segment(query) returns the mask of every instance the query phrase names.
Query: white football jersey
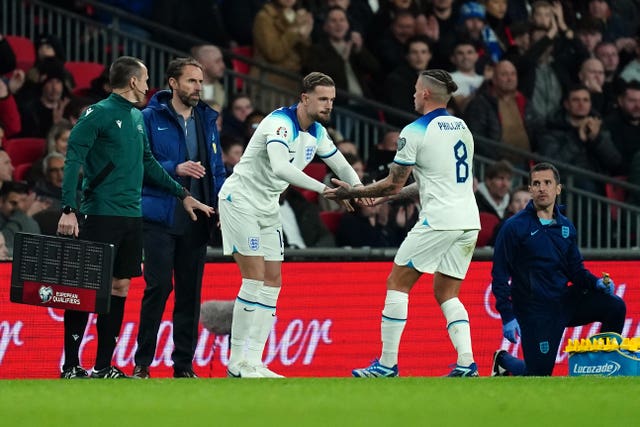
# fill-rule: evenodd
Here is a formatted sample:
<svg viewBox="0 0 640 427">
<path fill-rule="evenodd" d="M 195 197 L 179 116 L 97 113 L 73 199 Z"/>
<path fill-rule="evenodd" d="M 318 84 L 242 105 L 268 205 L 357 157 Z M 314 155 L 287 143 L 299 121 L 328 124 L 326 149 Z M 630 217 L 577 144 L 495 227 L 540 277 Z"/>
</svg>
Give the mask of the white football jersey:
<svg viewBox="0 0 640 427">
<path fill-rule="evenodd" d="M 437 109 L 419 118 L 401 130 L 398 142 L 398 150 L 394 159 L 396 164 L 413 166 L 413 174 L 419 187 L 421 208 L 420 223 L 428 225 L 437 230 L 468 230 L 480 228 L 480 223 L 478 209 L 473 191 L 473 173 L 472 169 L 474 150 L 474 141 L 472 135 L 464 121 L 449 114 L 446 109 Z"/>
<path fill-rule="evenodd" d="M 297 105 L 290 107 L 284 107 L 274 111 L 262 120 L 251 138 L 239 163 L 234 166 L 233 174 L 224 182 L 219 194 L 219 198 L 233 198 L 234 194 L 240 194 L 242 198 L 248 200 L 258 213 L 262 212 L 267 215 L 279 210 L 278 200 L 280 195 L 290 183 L 277 177 L 273 172 L 267 150 L 267 144 L 284 144 L 289 150 L 289 162 L 302 171 L 311 161 L 316 154 L 322 158 L 327 158 L 334 154 L 337 150 L 324 127 L 318 122 L 313 123 L 306 132 L 301 129 L 296 115 Z"/>
</svg>

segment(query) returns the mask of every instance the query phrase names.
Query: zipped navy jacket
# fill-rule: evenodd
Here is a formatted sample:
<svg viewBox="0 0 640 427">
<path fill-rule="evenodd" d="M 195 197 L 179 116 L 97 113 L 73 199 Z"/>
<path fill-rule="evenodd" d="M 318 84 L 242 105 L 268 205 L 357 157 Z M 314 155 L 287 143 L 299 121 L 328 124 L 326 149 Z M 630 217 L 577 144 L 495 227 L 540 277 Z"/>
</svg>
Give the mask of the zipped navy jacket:
<svg viewBox="0 0 640 427">
<path fill-rule="evenodd" d="M 151 150 L 154 156 L 163 168 L 177 181 L 184 185 L 182 177 L 177 176 L 175 171 L 178 164 L 188 160 L 184 131 L 174 114 L 167 105 L 171 98 L 171 90 L 162 90 L 153 95 L 148 105 L 142 112 Z M 221 148 L 216 123 L 218 113 L 203 102 L 199 102 L 193 111 L 198 117 L 203 129 L 206 152 L 200 154 L 201 162 L 206 170 L 208 182 L 204 182 L 205 193 L 201 201 L 211 206 L 217 206 L 217 194 L 225 180 L 226 173 L 221 156 Z M 171 227 L 174 223 L 174 211 L 178 200 L 157 188 L 145 182 L 142 193 L 142 212 L 145 220 L 156 222 Z"/>
<path fill-rule="evenodd" d="M 575 227 L 560 211 L 556 205 L 554 209 L 554 222 L 549 225 L 542 225 L 531 200 L 525 209 L 508 219 L 500 229 L 494 249 L 492 275 L 492 291 L 496 299 L 496 306 L 504 325 L 519 315 L 525 315 L 533 310 L 542 311 L 555 307 L 564 300 L 569 291 L 569 283 L 588 289 L 595 289 L 597 278 L 583 266 L 583 258 L 578 248 Z"/>
</svg>

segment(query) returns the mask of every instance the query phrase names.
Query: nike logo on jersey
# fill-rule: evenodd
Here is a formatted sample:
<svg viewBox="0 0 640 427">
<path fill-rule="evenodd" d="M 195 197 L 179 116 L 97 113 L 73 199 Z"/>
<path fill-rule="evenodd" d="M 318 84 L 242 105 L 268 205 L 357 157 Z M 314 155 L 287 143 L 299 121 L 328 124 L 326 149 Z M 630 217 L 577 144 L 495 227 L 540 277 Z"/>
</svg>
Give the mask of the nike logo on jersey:
<svg viewBox="0 0 640 427">
<path fill-rule="evenodd" d="M 121 128 L 122 122 L 121 120 L 116 120 L 116 123 L 119 128 Z"/>
<path fill-rule="evenodd" d="M 88 107 L 85 113 L 85 116 L 87 116 L 93 112 L 93 108 L 89 107 L 89 109 Z"/>
<path fill-rule="evenodd" d="M 534 230 L 536 231 L 533 231 L 529 234 L 532 236 L 536 234 L 539 230 Z"/>
<path fill-rule="evenodd" d="M 253 312 L 256 310 L 254 309 L 249 309 L 245 307 L 246 308 L 243 308 L 244 311 L 249 312 Z"/>
<path fill-rule="evenodd" d="M 170 129 L 167 127 L 162 127 L 158 126 L 157 129 L 158 131 L 162 131 Z"/>
</svg>

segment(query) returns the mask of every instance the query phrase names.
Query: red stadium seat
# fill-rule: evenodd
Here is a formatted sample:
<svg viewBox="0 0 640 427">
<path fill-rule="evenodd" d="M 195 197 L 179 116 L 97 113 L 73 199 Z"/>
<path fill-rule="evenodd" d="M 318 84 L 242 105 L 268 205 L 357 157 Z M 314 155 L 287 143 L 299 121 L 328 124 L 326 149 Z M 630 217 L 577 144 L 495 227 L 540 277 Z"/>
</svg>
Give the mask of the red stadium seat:
<svg viewBox="0 0 640 427">
<path fill-rule="evenodd" d="M 315 162 L 310 164 L 304 169 L 304 173 L 317 180 L 322 183 L 327 173 L 327 165 L 323 162 Z"/>
<path fill-rule="evenodd" d="M 626 198 L 627 196 L 625 188 L 616 185 L 611 183 L 605 183 L 605 193 L 607 198 L 617 201 L 622 202 L 626 202 Z M 611 204 L 610 209 L 611 217 L 615 222 L 618 218 L 618 213 L 619 207 Z M 623 181 L 627 181 L 627 176 L 616 176 L 613 178 Z"/>
<path fill-rule="evenodd" d="M 233 71 L 240 74 L 248 75 L 250 71 L 250 64 L 240 59 L 232 58 L 231 60 Z M 238 46 L 231 49 L 232 53 L 243 56 L 249 58 L 253 58 L 253 50 L 252 46 Z M 236 87 L 238 91 L 241 91 L 243 87 L 243 82 L 241 78 L 236 78 Z"/>
<path fill-rule="evenodd" d="M 23 181 L 25 180 L 25 176 L 32 166 L 32 162 L 27 162 L 29 163 L 23 163 L 18 165 L 14 168 L 13 177 L 14 181 Z"/>
<path fill-rule="evenodd" d="M 318 203 L 318 193 L 314 191 L 305 189 L 298 189 L 298 190 L 302 195 L 305 199 L 311 203 L 316 204 Z"/>
<path fill-rule="evenodd" d="M 4 148 L 11 160 L 12 164 L 16 167 L 24 163 L 31 163 L 42 157 L 44 155 L 46 147 L 46 140 L 43 138 L 12 138 L 6 140 Z"/>
<path fill-rule="evenodd" d="M 481 229 L 479 233 L 477 242 L 475 247 L 483 247 L 488 245 L 491 241 L 494 231 L 500 220 L 497 216 L 491 213 L 485 212 L 480 212 L 480 217 Z"/>
<path fill-rule="evenodd" d="M 12 35 L 5 35 L 4 37 L 11 47 L 16 57 L 17 68 L 22 70 L 27 71 L 34 65 L 35 59 L 35 49 L 33 41 L 27 37 Z"/>
<path fill-rule="evenodd" d="M 339 226 L 340 220 L 344 213 L 339 211 L 321 211 L 319 214 L 321 219 L 327 228 L 331 233 L 335 235 Z"/>
<path fill-rule="evenodd" d="M 69 61 L 65 63 L 65 68 L 72 74 L 75 84 L 75 89 L 89 88 L 91 85 L 91 81 L 98 77 L 104 70 L 104 65 L 100 63 L 87 61 Z"/>
</svg>

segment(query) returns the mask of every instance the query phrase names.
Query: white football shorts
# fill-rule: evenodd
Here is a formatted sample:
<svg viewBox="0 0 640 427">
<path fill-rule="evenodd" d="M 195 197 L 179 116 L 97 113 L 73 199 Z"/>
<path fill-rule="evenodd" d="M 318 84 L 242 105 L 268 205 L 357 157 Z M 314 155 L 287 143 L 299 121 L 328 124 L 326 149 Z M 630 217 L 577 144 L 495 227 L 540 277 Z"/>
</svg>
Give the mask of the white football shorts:
<svg viewBox="0 0 640 427">
<path fill-rule="evenodd" d="M 401 266 L 411 266 L 420 272 L 432 274 L 438 272 L 461 280 L 465 278 L 468 269 L 474 252 L 479 230 L 435 230 L 428 226 L 419 224 L 410 231 L 398 250 L 394 259 L 394 263 Z"/>
<path fill-rule="evenodd" d="M 220 197 L 218 206 L 223 242 L 223 255 L 232 255 L 236 253 L 246 256 L 261 256 L 267 261 L 284 261 L 284 242 L 280 214 L 279 210 L 275 210 L 271 216 L 257 215 L 250 204 L 238 197 L 234 197 L 231 201 Z"/>
</svg>

